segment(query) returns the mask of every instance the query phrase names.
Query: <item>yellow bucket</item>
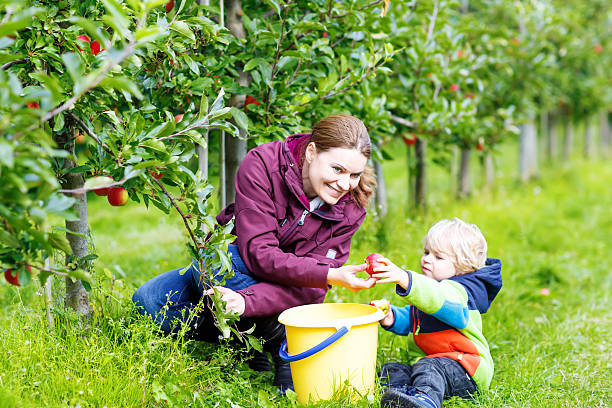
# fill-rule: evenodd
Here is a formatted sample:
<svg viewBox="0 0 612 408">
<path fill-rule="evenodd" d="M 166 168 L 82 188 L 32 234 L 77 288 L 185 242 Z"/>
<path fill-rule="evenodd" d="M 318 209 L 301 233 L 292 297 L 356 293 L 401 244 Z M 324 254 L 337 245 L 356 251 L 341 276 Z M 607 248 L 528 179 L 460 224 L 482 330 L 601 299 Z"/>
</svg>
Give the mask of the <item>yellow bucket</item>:
<svg viewBox="0 0 612 408">
<path fill-rule="evenodd" d="M 278 319 L 286 327 L 287 339 L 279 351 L 280 358 L 290 363 L 294 387 L 300 403 L 306 404 L 310 401 L 325 400 L 330 399 L 336 391 L 347 389 L 352 396 L 365 396 L 375 388 L 375 376 L 378 332 L 378 321 L 384 317 L 384 313 L 376 307 L 363 304 L 343 304 L 326 303 L 300 306 L 282 312 Z"/>
</svg>

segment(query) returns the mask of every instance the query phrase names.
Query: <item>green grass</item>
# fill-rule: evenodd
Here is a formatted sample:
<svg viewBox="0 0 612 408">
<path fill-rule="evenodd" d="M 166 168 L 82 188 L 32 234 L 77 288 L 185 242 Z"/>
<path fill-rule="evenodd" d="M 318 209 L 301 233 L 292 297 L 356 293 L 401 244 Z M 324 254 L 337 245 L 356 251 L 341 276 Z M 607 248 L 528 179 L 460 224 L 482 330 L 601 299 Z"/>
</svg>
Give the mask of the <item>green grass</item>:
<svg viewBox="0 0 612 408">
<path fill-rule="evenodd" d="M 389 216 L 384 220 L 369 217 L 354 239 L 350 262 L 360 262 L 369 252 L 382 252 L 398 264 L 417 270 L 424 233 L 438 219 L 456 216 L 479 225 L 489 243 L 489 256 L 502 258 L 504 287 L 484 318 L 484 330 L 491 346 L 496 369 L 491 389 L 473 401 L 447 400 L 444 407 L 606 407 L 612 399 L 612 319 L 610 310 L 612 243 L 612 190 L 608 189 L 612 174 L 610 163 L 577 161 L 570 166 L 543 169 L 540 181 L 521 186 L 515 183 L 514 154 L 500 155 L 500 187 L 462 202 L 448 198 L 448 178 L 443 170 L 434 168 L 430 175 L 430 206 L 428 214 L 420 216 L 404 211 L 405 164 L 402 156 L 384 166 L 391 195 Z M 96 264 L 97 281 L 91 295 L 97 313 L 90 327 L 81 327 L 61 305 L 61 296 L 55 299 L 56 328 L 50 329 L 45 321 L 40 287 L 33 285 L 21 290 L 0 283 L 0 300 L 5 307 L 0 314 L 0 343 L 5 353 L 0 362 L 0 407 L 103 407 L 210 407 L 295 406 L 291 400 L 279 398 L 271 385 L 272 373 L 253 373 L 231 347 L 215 347 L 158 336 L 150 322 L 134 315 L 129 299 L 135 287 L 159 273 L 185 264 L 188 260 L 182 224 L 176 215 L 167 216 L 154 208 L 147 210 L 132 202 L 121 208 L 110 208 L 103 199 L 91 196 L 89 203 L 89 217 L 94 245 L 100 257 Z M 379 330 L 378 364 L 409 359 L 411 355 L 404 349 L 404 339 Z M 393 287 L 383 285 L 355 294 L 335 287 L 329 293 L 326 301 L 363 302 L 383 297 L 393 300 Z M 335 401 L 318 403 L 319 407 L 344 407 L 350 403 L 341 396 Z M 377 397 L 360 402 L 360 406 L 379 406 Z M 544 286 L 550 290 L 549 297 L 539 294 Z M 61 288 L 61 280 L 55 280 L 54 287 Z"/>
</svg>

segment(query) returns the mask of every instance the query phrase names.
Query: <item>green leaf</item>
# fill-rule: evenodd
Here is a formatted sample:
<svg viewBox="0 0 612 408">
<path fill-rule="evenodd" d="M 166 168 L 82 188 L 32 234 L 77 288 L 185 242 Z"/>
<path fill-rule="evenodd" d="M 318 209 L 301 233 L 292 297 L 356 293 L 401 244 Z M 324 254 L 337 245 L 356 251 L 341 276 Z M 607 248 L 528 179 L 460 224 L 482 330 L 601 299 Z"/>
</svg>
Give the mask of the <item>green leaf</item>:
<svg viewBox="0 0 612 408">
<path fill-rule="evenodd" d="M 243 111 L 238 109 L 235 107 L 231 107 L 231 110 L 232 116 L 236 122 L 239 128 L 243 129 L 248 132 L 249 126 L 249 120 L 247 116 Z"/>
<path fill-rule="evenodd" d="M 69 255 L 73 253 L 68 240 L 65 235 L 62 235 L 54 233 L 50 233 L 48 239 L 49 242 L 53 247 L 58 249 Z"/>
<path fill-rule="evenodd" d="M 14 248 L 18 248 L 21 246 L 19 240 L 18 240 L 12 235 L 6 231 L 4 230 L 0 230 L 0 242 L 10 247 Z"/>
<path fill-rule="evenodd" d="M 267 2 L 275 11 L 280 17 L 281 14 L 281 10 L 280 6 L 278 2 L 274 0 L 266 0 L 266 4 Z"/>
<path fill-rule="evenodd" d="M 266 63 L 265 59 L 257 57 L 250 60 L 244 65 L 243 70 L 245 71 L 249 71 L 258 66 Z"/>
<path fill-rule="evenodd" d="M 105 87 L 103 88 L 117 89 L 128 92 L 134 96 L 139 99 L 143 99 L 143 96 L 138 86 L 131 80 L 124 76 L 118 76 L 108 77 L 108 76 L 100 82 L 100 86 Z"/>
<path fill-rule="evenodd" d="M 196 41 L 194 33 L 193 33 L 188 24 L 183 21 L 178 20 L 174 22 L 170 25 L 170 29 L 175 31 L 188 38 L 194 42 Z"/>
<path fill-rule="evenodd" d="M 0 139 L 0 162 L 9 168 L 13 168 L 14 164 L 14 155 L 13 146 L 4 140 L 4 139 Z"/>
</svg>

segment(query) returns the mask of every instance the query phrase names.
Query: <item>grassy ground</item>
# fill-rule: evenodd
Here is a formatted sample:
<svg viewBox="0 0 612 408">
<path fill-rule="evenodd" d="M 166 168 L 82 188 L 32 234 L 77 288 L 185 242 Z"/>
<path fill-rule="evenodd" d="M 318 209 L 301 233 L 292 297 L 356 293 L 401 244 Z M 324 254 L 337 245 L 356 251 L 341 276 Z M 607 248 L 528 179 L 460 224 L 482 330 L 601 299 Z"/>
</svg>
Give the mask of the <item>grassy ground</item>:
<svg viewBox="0 0 612 408">
<path fill-rule="evenodd" d="M 408 215 L 403 207 L 405 166 L 402 156 L 384 166 L 392 194 L 390 214 L 384 221 L 371 216 L 355 237 L 350 262 L 360 262 L 370 251 L 382 252 L 398 264 L 416 270 L 422 249 L 421 241 L 429 226 L 438 219 L 456 216 L 479 225 L 489 242 L 489 255 L 503 260 L 504 287 L 484 318 L 484 330 L 491 347 L 497 370 L 490 390 L 470 402 L 454 400 L 445 402 L 445 407 L 606 407 L 612 399 L 612 315 L 610 310 L 612 243 L 612 192 L 609 188 L 612 166 L 602 162 L 578 162 L 563 168 L 543 169 L 541 182 L 520 186 L 514 184 L 514 164 L 515 157 L 508 153 L 500 159 L 499 188 L 459 203 L 447 197 L 448 177 L 440 170 L 431 172 L 431 204 L 427 216 Z M 5 307 L 0 314 L 0 344 L 5 351 L 0 363 L 0 407 L 76 406 L 87 407 L 187 406 L 202 407 L 269 407 L 297 405 L 291 400 L 279 398 L 271 384 L 272 373 L 253 373 L 229 346 L 218 348 L 157 336 L 149 321 L 135 317 L 128 298 L 136 286 L 158 273 L 187 263 L 180 220 L 153 209 L 147 211 L 134 203 L 122 208 L 110 208 L 99 197 L 90 197 L 89 214 L 94 243 L 100 257 L 95 267 L 98 280 L 91 295 L 97 314 L 91 328 L 81 328 L 71 315 L 59 307 L 54 309 L 56 328 L 50 329 L 44 320 L 41 291 L 34 285 L 21 290 L 0 283 L 0 300 Z M 410 358 L 401 338 L 379 330 L 378 364 Z M 365 302 L 373 298 L 393 298 L 394 288 L 382 285 L 372 290 L 355 294 L 344 289 L 331 289 L 326 301 Z M 317 404 L 322 407 L 344 407 L 350 403 L 341 397 L 334 401 Z M 358 406 L 379 406 L 377 395 Z M 539 294 L 542 287 L 551 291 L 549 296 Z"/>
</svg>

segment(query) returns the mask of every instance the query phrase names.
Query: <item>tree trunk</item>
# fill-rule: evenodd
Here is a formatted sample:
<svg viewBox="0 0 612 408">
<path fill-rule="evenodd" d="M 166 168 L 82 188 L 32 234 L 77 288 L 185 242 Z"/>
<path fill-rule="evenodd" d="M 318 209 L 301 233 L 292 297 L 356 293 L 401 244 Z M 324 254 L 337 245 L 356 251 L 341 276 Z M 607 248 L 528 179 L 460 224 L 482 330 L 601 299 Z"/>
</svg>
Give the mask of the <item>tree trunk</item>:
<svg viewBox="0 0 612 408">
<path fill-rule="evenodd" d="M 239 139 L 230 134 L 225 133 L 225 147 L 226 159 L 225 163 L 226 167 L 225 176 L 225 195 L 226 203 L 232 203 L 235 199 L 235 177 L 239 166 L 246 153 L 246 140 Z M 243 131 L 241 128 L 240 130 L 241 134 Z"/>
<path fill-rule="evenodd" d="M 412 146 L 406 145 L 407 153 L 406 157 L 407 171 L 407 203 L 406 208 L 407 214 L 412 208 L 416 207 L 415 198 L 415 183 L 414 166 L 413 161 L 414 161 L 412 152 L 413 150 Z"/>
<path fill-rule="evenodd" d="M 377 186 L 375 196 L 375 201 L 376 209 L 380 217 L 385 217 L 387 213 L 387 195 L 386 186 L 382 163 L 378 161 L 374 161 L 374 169 L 376 176 Z"/>
<path fill-rule="evenodd" d="M 471 193 L 470 167 L 470 163 L 471 149 L 463 147 L 460 152 L 460 161 L 458 179 L 457 186 L 458 184 L 457 195 L 456 195 L 458 199 L 463 199 L 468 197 Z"/>
<path fill-rule="evenodd" d="M 563 120 L 564 124 L 564 138 L 563 155 L 563 159 L 566 161 L 570 160 L 572 152 L 573 140 L 573 124 L 570 116 L 564 116 Z"/>
<path fill-rule="evenodd" d="M 239 166 L 247 151 L 247 144 L 246 139 L 248 129 L 239 128 L 240 137 L 235 139 L 232 135 L 226 134 L 225 140 L 226 152 L 227 156 L 226 161 L 226 177 L 225 182 L 226 198 L 227 202 L 233 202 L 235 198 L 235 188 L 234 179 Z M 241 17 L 243 13 L 241 7 L 241 0 L 227 0 L 226 3 L 227 14 L 226 18 L 228 30 L 238 39 L 244 39 L 246 36 Z M 230 105 L 241 109 L 244 105 L 245 95 L 233 94 L 230 100 Z M 249 83 L 249 77 L 247 73 L 238 68 L 240 86 L 248 87 Z"/>
<path fill-rule="evenodd" d="M 547 136 L 549 133 L 549 115 L 547 111 L 544 110 L 539 113 L 539 125 L 538 134 L 540 135 L 539 142 L 542 143 L 547 142 Z M 539 153 L 543 151 L 543 146 L 537 146 Z M 537 134 L 536 137 L 537 140 Z"/>
<path fill-rule="evenodd" d="M 424 211 L 427 209 L 426 191 L 426 152 L 427 146 L 425 138 L 418 138 L 415 146 L 416 155 L 415 190 L 415 207 Z"/>
<path fill-rule="evenodd" d="M 526 123 L 521 125 L 520 143 L 519 162 L 519 179 L 523 182 L 527 182 L 537 175 L 537 141 L 535 125 L 531 119 Z"/>
<path fill-rule="evenodd" d="M 226 194 L 226 178 L 227 180 L 226 171 L 226 144 L 225 131 L 221 130 L 219 136 L 219 200 L 220 208 L 223 209 L 228 204 Z"/>
<path fill-rule="evenodd" d="M 557 135 L 556 133 L 557 129 L 558 115 L 554 112 L 550 112 L 548 120 L 549 120 L 548 126 L 547 139 L 547 157 L 549 161 L 553 161 L 557 154 Z"/>
<path fill-rule="evenodd" d="M 458 160 L 458 149 L 456 145 L 452 145 L 450 148 L 449 171 L 449 194 L 456 196 L 458 195 L 458 168 L 457 164 Z"/>
<path fill-rule="evenodd" d="M 593 139 L 593 124 L 591 118 L 587 117 L 585 120 L 585 128 L 584 151 L 584 157 L 588 159 L 593 157 L 594 144 Z"/>
<path fill-rule="evenodd" d="M 610 121 L 609 112 L 606 110 L 602 110 L 600 113 L 600 141 L 602 156 L 605 158 L 609 158 L 610 154 L 611 135 L 610 126 Z"/>
<path fill-rule="evenodd" d="M 65 281 L 66 286 L 65 301 L 65 306 L 71 308 L 80 316 L 84 318 L 89 318 L 91 314 L 91 307 L 88 300 L 88 294 L 81 281 L 66 276 Z M 66 228 L 87 238 L 87 197 L 85 193 L 81 194 L 65 194 L 76 199 L 75 205 L 73 207 L 80 219 L 76 221 L 66 221 Z M 70 120 L 66 118 L 66 131 L 62 134 L 54 133 L 54 139 L 59 147 L 67 151 L 71 154 L 70 158 L 64 159 L 64 169 L 72 168 L 76 167 L 76 163 L 72 159 L 74 156 L 74 128 Z M 77 235 L 68 233 L 66 235 L 72 250 L 72 255 L 66 257 L 66 265 L 70 264 L 75 258 L 80 258 L 87 255 L 87 239 Z M 63 189 L 77 189 L 84 187 L 84 180 L 81 173 L 66 173 L 64 177 L 60 182 Z"/>
<path fill-rule="evenodd" d="M 486 151 L 483 164 L 484 165 L 485 183 L 485 188 L 488 190 L 492 190 L 494 185 L 494 172 L 493 157 L 490 151 Z"/>
</svg>

